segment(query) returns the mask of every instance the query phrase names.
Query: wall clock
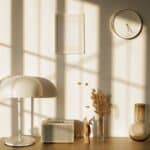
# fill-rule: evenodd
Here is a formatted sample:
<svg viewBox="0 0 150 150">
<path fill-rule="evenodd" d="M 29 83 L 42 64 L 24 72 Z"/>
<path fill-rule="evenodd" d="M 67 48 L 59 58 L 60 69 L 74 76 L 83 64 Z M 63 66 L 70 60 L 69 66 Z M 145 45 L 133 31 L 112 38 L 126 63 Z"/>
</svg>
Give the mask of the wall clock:
<svg viewBox="0 0 150 150">
<path fill-rule="evenodd" d="M 112 31 L 121 38 L 129 40 L 134 38 L 138 36 L 141 32 L 143 27 L 143 21 L 141 17 L 136 11 L 129 9 L 123 9 L 125 10 L 120 10 L 118 11 L 112 16 L 110 24 L 111 26 Z"/>
</svg>

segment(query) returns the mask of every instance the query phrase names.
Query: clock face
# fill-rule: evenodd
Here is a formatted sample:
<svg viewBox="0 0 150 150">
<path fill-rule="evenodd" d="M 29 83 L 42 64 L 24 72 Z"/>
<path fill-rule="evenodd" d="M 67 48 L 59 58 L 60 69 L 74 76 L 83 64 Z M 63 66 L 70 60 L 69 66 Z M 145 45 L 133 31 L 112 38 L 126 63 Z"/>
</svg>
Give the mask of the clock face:
<svg viewBox="0 0 150 150">
<path fill-rule="evenodd" d="M 143 23 L 142 19 L 135 11 L 127 9 L 123 10 L 121 10 L 116 13 L 115 14 L 112 18 L 111 23 L 112 30 L 120 37 L 126 39 L 132 39 L 138 36 L 142 30 Z"/>
</svg>

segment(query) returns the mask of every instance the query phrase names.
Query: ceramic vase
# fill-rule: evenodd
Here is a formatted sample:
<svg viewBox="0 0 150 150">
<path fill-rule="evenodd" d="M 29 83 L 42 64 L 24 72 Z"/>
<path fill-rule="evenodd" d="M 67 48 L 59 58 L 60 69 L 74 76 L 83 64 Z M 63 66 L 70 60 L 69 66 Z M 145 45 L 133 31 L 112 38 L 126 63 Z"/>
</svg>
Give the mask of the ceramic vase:
<svg viewBox="0 0 150 150">
<path fill-rule="evenodd" d="M 149 129 L 149 125 L 145 118 L 146 118 L 146 105 L 142 103 L 137 103 L 136 105 L 135 103 L 134 118 L 134 122 L 131 126 L 130 131 L 129 129 L 129 134 L 130 138 L 136 141 L 144 141 L 148 139 L 150 131 Z"/>
</svg>

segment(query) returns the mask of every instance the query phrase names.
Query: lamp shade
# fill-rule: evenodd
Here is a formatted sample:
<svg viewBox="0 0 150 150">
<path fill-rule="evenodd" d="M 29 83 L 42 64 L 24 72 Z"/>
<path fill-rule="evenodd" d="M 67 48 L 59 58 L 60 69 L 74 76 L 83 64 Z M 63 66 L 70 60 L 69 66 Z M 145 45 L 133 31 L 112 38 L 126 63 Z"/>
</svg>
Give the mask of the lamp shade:
<svg viewBox="0 0 150 150">
<path fill-rule="evenodd" d="M 0 81 L 0 97 L 3 98 L 19 98 L 17 97 L 24 98 L 29 97 L 40 98 L 55 97 L 56 95 L 56 89 L 53 83 L 51 82 L 47 79 L 41 77 L 29 76 L 12 76 L 5 78 Z"/>
</svg>

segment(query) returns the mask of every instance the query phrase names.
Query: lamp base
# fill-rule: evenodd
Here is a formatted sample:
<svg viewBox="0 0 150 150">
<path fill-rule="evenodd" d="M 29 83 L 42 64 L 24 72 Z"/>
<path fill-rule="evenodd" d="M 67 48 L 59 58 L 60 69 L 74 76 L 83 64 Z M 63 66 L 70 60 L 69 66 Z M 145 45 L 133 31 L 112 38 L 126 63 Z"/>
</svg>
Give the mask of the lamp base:
<svg viewBox="0 0 150 150">
<path fill-rule="evenodd" d="M 19 140 L 18 136 L 13 136 L 5 139 L 5 144 L 9 146 L 20 147 L 30 146 L 31 145 L 35 143 L 35 139 L 33 137 L 27 136 L 21 136 L 21 140 Z"/>
</svg>

